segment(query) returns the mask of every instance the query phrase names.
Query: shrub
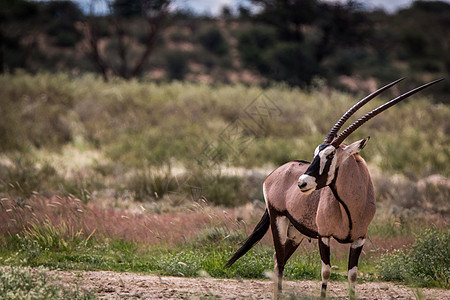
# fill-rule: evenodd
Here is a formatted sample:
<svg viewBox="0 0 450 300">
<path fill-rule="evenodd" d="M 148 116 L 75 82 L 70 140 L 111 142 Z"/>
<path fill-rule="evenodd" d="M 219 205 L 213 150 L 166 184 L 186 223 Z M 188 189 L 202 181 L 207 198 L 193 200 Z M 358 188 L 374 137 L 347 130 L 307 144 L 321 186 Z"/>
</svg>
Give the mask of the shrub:
<svg viewBox="0 0 450 300">
<path fill-rule="evenodd" d="M 268 71 L 269 67 L 269 61 L 266 61 L 264 57 L 264 51 L 269 48 L 273 46 L 276 41 L 276 32 L 275 28 L 268 26 L 258 25 L 245 30 L 240 31 L 237 33 L 238 47 L 239 53 L 244 65 L 251 68 L 255 68 L 262 73 Z"/>
<path fill-rule="evenodd" d="M 209 27 L 198 34 L 197 38 L 201 45 L 206 49 L 212 53 L 219 56 L 223 56 L 228 54 L 230 46 L 227 41 L 218 27 Z"/>
<path fill-rule="evenodd" d="M 72 195 L 86 203 L 90 200 L 91 192 L 101 189 L 104 185 L 102 181 L 98 179 L 95 172 L 88 170 L 73 172 L 72 176 L 66 178 L 59 174 L 56 169 L 58 166 L 47 161 L 42 162 L 31 157 L 31 155 L 22 155 L 11 155 L 11 160 L 5 164 L 0 163 L 0 195 L 11 197 L 17 197 L 28 198 L 35 194 L 49 195 L 55 193 L 61 195 Z"/>
<path fill-rule="evenodd" d="M 217 174 L 210 174 L 205 172 L 205 173 L 194 174 L 194 176 L 188 181 L 188 185 L 185 187 L 198 187 L 201 191 L 202 195 L 210 202 L 216 205 L 233 206 L 241 205 L 251 200 L 242 178 L 237 176 L 232 176 Z"/>
<path fill-rule="evenodd" d="M 34 162 L 28 158 L 23 156 L 19 156 L 12 159 L 11 165 L 1 166 L 0 171 L 0 194 L 11 196 L 16 196 L 25 198 L 30 197 L 33 193 L 37 193 L 49 187 L 48 182 L 52 180 L 56 175 L 57 177 L 56 170 L 48 164 L 46 164 L 38 168 Z"/>
<path fill-rule="evenodd" d="M 439 230 L 434 228 L 428 229 L 422 234 L 417 236 L 414 244 L 409 251 L 396 251 L 391 254 L 383 255 L 377 268 L 380 273 L 380 277 L 384 280 L 400 281 L 409 283 L 420 286 L 450 288 L 450 230 Z"/>
<path fill-rule="evenodd" d="M 56 46 L 69 48 L 70 47 L 75 47 L 75 46 L 80 38 L 78 32 L 65 30 L 64 29 L 56 32 L 54 36 L 54 45 Z"/>
<path fill-rule="evenodd" d="M 166 54 L 166 57 L 167 71 L 169 79 L 174 80 L 182 80 L 188 71 L 188 60 L 185 52 L 181 51 L 171 51 Z"/>
<path fill-rule="evenodd" d="M 138 201 L 151 200 L 157 200 L 163 197 L 168 193 L 176 191 L 179 187 L 178 179 L 170 174 L 170 170 L 162 171 L 154 171 L 147 169 L 143 170 L 138 172 L 130 179 L 128 185 L 128 189 L 134 194 L 134 199 Z"/>
<path fill-rule="evenodd" d="M 271 71 L 268 75 L 272 78 L 279 81 L 283 81 L 291 85 L 299 85 L 301 86 L 310 83 L 314 76 L 317 76 L 319 71 L 319 66 L 313 54 L 308 52 L 304 44 L 288 42 L 286 43 L 280 43 L 275 45 L 267 54 L 267 61 L 271 61 Z"/>
</svg>

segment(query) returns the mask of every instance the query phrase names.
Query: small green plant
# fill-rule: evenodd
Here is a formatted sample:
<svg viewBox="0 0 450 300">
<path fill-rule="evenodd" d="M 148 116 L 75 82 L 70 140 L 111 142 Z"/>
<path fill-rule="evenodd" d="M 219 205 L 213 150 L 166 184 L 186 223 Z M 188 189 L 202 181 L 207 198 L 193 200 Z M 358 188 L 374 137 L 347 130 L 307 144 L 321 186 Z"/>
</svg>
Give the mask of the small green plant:
<svg viewBox="0 0 450 300">
<path fill-rule="evenodd" d="M 66 223 L 65 222 L 61 222 L 55 225 L 48 219 L 41 223 L 31 223 L 24 231 L 23 236 L 20 238 L 23 243 L 32 243 L 34 247 L 38 247 L 43 250 L 52 251 L 67 251 L 74 248 L 81 243 L 85 244 L 90 240 L 82 238 L 82 231 L 77 231 Z"/>
<path fill-rule="evenodd" d="M 226 229 L 228 228 L 222 227 L 218 227 L 216 226 L 214 227 L 207 228 L 197 234 L 196 238 L 192 242 L 192 246 L 206 246 L 223 245 L 228 244 L 234 246 L 245 240 L 246 237 L 241 233 L 234 231 L 230 231 Z"/>
<path fill-rule="evenodd" d="M 377 268 L 383 280 L 389 280 L 400 281 L 424 287 L 431 287 L 450 288 L 450 230 L 440 230 L 433 228 L 426 230 L 422 235 L 417 235 L 415 243 L 409 251 L 395 251 L 382 257 Z"/>
<path fill-rule="evenodd" d="M 97 299 L 96 295 L 92 293 L 81 291 L 78 287 L 71 289 L 63 287 L 56 283 L 56 279 L 48 276 L 44 269 L 33 269 L 20 267 L 0 266 L 0 299 L 31 299 L 42 300 L 47 299 L 51 300 L 64 299 Z"/>
</svg>

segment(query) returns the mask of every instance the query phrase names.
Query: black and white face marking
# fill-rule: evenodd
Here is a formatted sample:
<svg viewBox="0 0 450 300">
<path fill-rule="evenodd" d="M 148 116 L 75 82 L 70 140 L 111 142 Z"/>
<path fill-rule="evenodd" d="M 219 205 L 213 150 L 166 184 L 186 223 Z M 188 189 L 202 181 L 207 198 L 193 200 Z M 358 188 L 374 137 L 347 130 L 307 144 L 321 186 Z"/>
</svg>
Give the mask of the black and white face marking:
<svg viewBox="0 0 450 300">
<path fill-rule="evenodd" d="M 312 162 L 304 174 L 299 177 L 298 181 L 298 185 L 302 193 L 308 194 L 317 189 L 323 188 L 331 183 L 334 178 L 337 158 L 335 157 L 336 149 L 334 146 L 327 144 L 320 144 L 315 150 L 314 154 L 314 158 Z"/>
</svg>

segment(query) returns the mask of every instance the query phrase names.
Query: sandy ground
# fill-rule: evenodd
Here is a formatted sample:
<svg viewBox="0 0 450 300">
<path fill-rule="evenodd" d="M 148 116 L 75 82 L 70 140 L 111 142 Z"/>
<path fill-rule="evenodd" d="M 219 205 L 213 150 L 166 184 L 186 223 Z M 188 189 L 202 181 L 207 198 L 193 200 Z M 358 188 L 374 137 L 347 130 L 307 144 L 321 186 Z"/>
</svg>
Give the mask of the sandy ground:
<svg viewBox="0 0 450 300">
<path fill-rule="evenodd" d="M 121 273 L 106 271 L 75 271 L 71 272 L 65 271 L 52 271 L 64 285 L 72 285 L 77 284 L 80 288 L 94 292 L 102 299 L 272 299 L 272 284 L 270 280 L 239 280 L 204 278 L 163 277 L 130 273 Z M 416 289 L 391 283 L 379 282 L 357 284 L 357 294 L 359 299 L 437 299 L 441 300 L 450 299 L 450 290 L 430 289 Z M 319 296 L 320 281 L 284 281 L 284 294 L 290 299 Z M 337 299 L 347 299 L 347 284 L 339 282 L 329 282 L 328 296 Z"/>
</svg>

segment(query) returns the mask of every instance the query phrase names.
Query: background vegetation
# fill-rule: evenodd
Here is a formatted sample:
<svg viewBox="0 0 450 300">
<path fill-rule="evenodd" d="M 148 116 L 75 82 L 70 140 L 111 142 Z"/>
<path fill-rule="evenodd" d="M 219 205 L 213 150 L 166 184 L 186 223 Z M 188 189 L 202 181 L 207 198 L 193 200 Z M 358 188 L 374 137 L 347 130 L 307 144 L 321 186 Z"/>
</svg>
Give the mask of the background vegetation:
<svg viewBox="0 0 450 300">
<path fill-rule="evenodd" d="M 3 117 L 0 123 L 2 144 L 0 193 L 3 242 L 0 259 L 4 264 L 42 266 L 51 268 L 151 272 L 170 275 L 197 276 L 203 272 L 220 277 L 263 278 L 271 267 L 272 249 L 262 245 L 235 267 L 226 271 L 220 268 L 262 213 L 263 201 L 260 187 L 266 175 L 278 165 L 293 159 L 310 158 L 316 145 L 322 141 L 330 126 L 322 121 L 338 119 L 342 107 L 351 107 L 356 98 L 348 93 L 331 90 L 319 83 L 307 91 L 278 84 L 264 89 L 258 86 L 197 84 L 178 82 L 159 84 L 144 81 L 115 79 L 109 83 L 94 75 L 72 76 L 63 73 L 30 75 L 20 73 L 13 75 L 5 74 L 0 77 Z M 376 186 L 379 215 L 370 228 L 371 243 L 361 266 L 365 280 L 398 280 L 423 286 L 448 287 L 449 272 L 446 257 L 450 189 L 447 181 L 450 155 L 447 129 L 450 115 L 448 105 L 435 103 L 423 96 L 415 97 L 372 120 L 352 136 L 351 141 L 371 134 L 370 144 L 362 154 L 368 162 Z M 289 279 L 317 278 L 319 269 L 316 246 L 307 244 L 286 271 Z M 344 270 L 347 250 L 336 245 L 334 263 Z M 381 267 L 374 268 L 381 254 L 396 249 L 401 252 L 383 256 Z M 423 228 L 436 227 L 440 237 L 427 233 L 422 236 Z M 416 246 L 406 253 L 404 246 L 413 243 L 415 234 L 419 237 Z M 218 214 L 216 206 L 240 207 Z M 397 273 L 390 272 L 405 260 L 410 261 Z M 154 215 L 163 215 L 166 221 L 155 222 Z M 173 226 L 161 231 L 163 222 L 170 222 Z M 428 257 L 434 262 L 423 265 L 422 256 Z M 387 99 L 382 97 L 369 106 L 381 104 Z M 345 279 L 344 271 L 332 278 Z M 429 269 L 433 264 L 444 269 Z M 180 225 L 190 223 L 189 230 Z"/>
<path fill-rule="evenodd" d="M 201 16 L 189 11 L 170 10 L 170 0 L 105 0 L 111 9 L 101 15 L 88 5 L 82 9 L 72 1 L 2 1 L 0 38 L 0 72 L 12 72 L 16 70 L 80 73 L 96 72 L 106 79 L 116 76 L 127 78 L 150 78 L 154 81 L 187 80 L 191 82 L 254 83 L 269 85 L 274 82 L 284 82 L 290 85 L 304 87 L 313 83 L 315 78 L 325 79 L 327 86 L 352 91 L 369 90 L 381 82 L 388 82 L 407 75 L 412 85 L 438 77 L 449 77 L 450 58 L 448 49 L 450 4 L 440 1 L 414 1 L 411 6 L 389 14 L 381 10 L 371 10 L 355 0 L 346 3 L 312 0 L 303 1 L 254 0 L 236 11 L 226 7 L 220 17 Z M 448 95 L 450 83 L 444 82 L 433 89 L 433 94 Z M 447 97 L 438 97 L 438 101 L 448 101 Z"/>
<path fill-rule="evenodd" d="M 208 276 L 232 278 L 270 278 L 273 252 L 270 236 L 230 269 L 221 267 L 263 214 L 262 180 L 277 166 L 294 159 L 311 160 L 314 149 L 342 113 L 370 90 L 408 74 L 409 78 L 362 110 L 353 119 L 418 84 L 448 74 L 448 3 L 415 1 L 412 6 L 392 14 L 368 10 L 354 2 L 338 4 L 316 1 L 257 1 L 251 3 L 262 8 L 255 13 L 243 6 L 234 14 L 226 10 L 217 18 L 166 9 L 167 1 L 154 1 L 152 20 L 143 18 L 139 7 L 123 5 L 134 1 L 114 1 L 110 15 L 86 14 L 70 1 L 5 1 L 0 8 L 0 264 L 4 266 L 0 273 L 0 293 L 5 290 L 18 296 L 31 291 L 41 297 L 94 298 L 88 291 L 52 285 L 54 280 L 35 268 L 128 271 L 180 276 Z M 361 154 L 367 160 L 376 189 L 378 210 L 371 226 L 360 266 L 360 281 L 387 280 L 423 287 L 449 288 L 450 268 L 449 255 L 450 171 L 450 108 L 448 102 L 448 84 L 446 80 L 371 120 L 350 137 L 347 143 L 371 135 L 371 141 Z M 304 242 L 285 270 L 288 279 L 320 279 L 320 262 L 315 243 Z M 333 242 L 333 280 L 346 280 L 347 247 Z M 158 28 L 153 34 L 145 30 L 150 23 Z M 149 48 L 148 59 L 141 63 L 137 58 L 145 56 Z M 97 49 L 101 59 L 93 57 Z"/>
</svg>

